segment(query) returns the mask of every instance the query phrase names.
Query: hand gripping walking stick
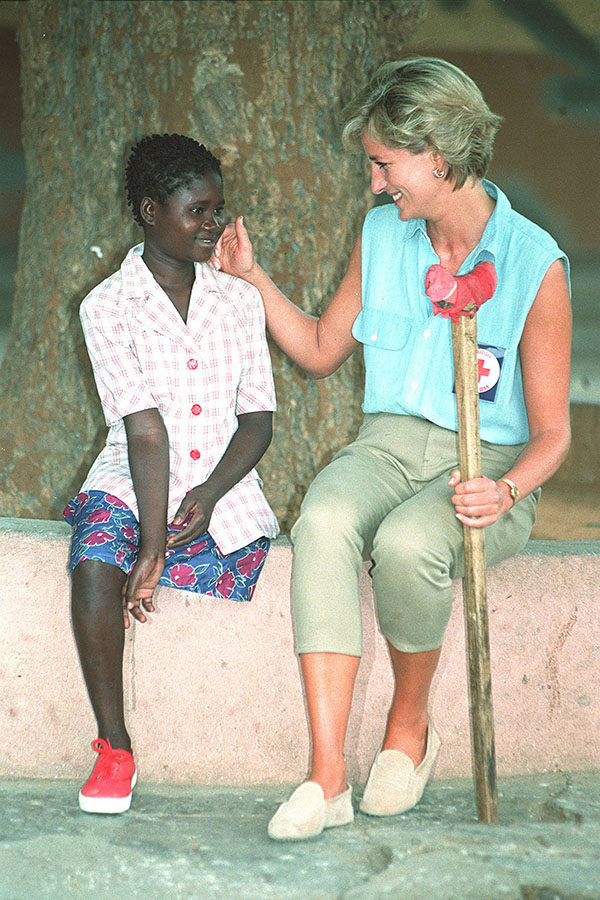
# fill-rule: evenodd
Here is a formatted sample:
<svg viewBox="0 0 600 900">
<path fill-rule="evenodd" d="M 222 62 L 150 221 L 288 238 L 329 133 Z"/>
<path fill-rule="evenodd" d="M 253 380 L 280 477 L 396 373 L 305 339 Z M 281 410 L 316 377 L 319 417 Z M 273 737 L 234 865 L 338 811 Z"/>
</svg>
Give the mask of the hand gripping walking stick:
<svg viewBox="0 0 600 900">
<path fill-rule="evenodd" d="M 463 525 L 464 566 L 463 589 L 466 623 L 470 696 L 470 714 L 473 752 L 472 765 L 476 791 L 479 822 L 490 824 L 498 824 L 498 806 L 488 620 L 484 529 Z M 426 274 L 425 289 L 433 304 L 435 313 L 452 319 L 451 325 L 458 424 L 459 452 L 461 479 L 465 481 L 481 476 L 481 451 L 480 447 L 476 310 L 493 295 L 496 285 L 496 274 L 492 262 L 479 263 L 469 274 L 454 277 L 439 265 L 432 266 Z"/>
</svg>

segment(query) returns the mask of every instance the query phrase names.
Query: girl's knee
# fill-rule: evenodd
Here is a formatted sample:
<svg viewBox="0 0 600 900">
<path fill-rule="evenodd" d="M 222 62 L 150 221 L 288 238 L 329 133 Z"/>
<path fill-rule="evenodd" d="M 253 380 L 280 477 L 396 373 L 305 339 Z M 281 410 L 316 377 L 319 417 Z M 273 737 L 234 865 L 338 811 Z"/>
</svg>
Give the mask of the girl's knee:
<svg viewBox="0 0 600 900">
<path fill-rule="evenodd" d="M 127 577 L 125 573 L 117 567 L 95 560 L 83 560 L 74 567 L 71 578 L 72 585 L 71 594 L 72 606 L 82 611 L 89 610 L 94 610 L 107 605 L 111 605 L 116 602 L 121 603 L 121 591 Z"/>
</svg>

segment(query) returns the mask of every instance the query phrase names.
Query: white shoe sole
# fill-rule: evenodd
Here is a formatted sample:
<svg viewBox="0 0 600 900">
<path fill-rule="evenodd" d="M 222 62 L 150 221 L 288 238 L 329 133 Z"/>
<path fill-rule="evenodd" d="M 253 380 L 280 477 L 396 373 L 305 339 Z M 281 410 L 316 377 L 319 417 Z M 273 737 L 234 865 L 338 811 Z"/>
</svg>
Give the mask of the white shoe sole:
<svg viewBox="0 0 600 900">
<path fill-rule="evenodd" d="M 304 782 L 292 794 L 288 801 L 281 805 L 269 823 L 268 834 L 271 839 L 278 841 L 296 841 L 305 840 L 318 836 L 325 829 L 351 824 L 355 818 L 351 800 L 352 788 L 348 787 L 342 794 L 330 799 L 325 799 L 322 788 L 314 782 Z"/>
<path fill-rule="evenodd" d="M 125 812 L 129 810 L 132 798 L 132 793 L 137 781 L 137 769 L 132 777 L 130 794 L 124 797 L 114 798 L 88 797 L 79 792 L 79 807 L 85 812 L 103 814 L 117 814 Z"/>
</svg>

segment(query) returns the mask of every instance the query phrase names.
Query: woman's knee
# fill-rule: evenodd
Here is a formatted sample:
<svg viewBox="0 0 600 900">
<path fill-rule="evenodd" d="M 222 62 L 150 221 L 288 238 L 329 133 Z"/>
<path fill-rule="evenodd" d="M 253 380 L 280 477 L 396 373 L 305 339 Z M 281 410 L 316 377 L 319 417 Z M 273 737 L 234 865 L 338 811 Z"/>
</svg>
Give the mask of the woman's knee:
<svg viewBox="0 0 600 900">
<path fill-rule="evenodd" d="M 438 545 L 425 533 L 415 530 L 392 528 L 384 523 L 375 536 L 372 554 L 374 565 L 372 572 L 380 630 L 393 646 L 405 652 L 414 652 L 433 649 L 441 645 L 450 614 L 452 602 L 451 554 L 446 547 Z"/>
<path fill-rule="evenodd" d="M 415 573 L 431 571 L 435 578 L 444 580 L 450 577 L 450 571 L 455 562 L 455 549 L 450 535 L 436 536 L 432 528 L 422 527 L 410 521 L 403 522 L 396 517 L 388 517 L 380 526 L 374 537 L 371 555 L 376 569 L 386 569 L 394 573 L 394 578 L 414 577 Z"/>
<path fill-rule="evenodd" d="M 306 537 L 315 542 L 322 542 L 331 543 L 360 532 L 360 521 L 358 505 L 354 499 L 346 496 L 340 491 L 328 490 L 309 491 L 302 504 L 299 517 L 291 531 L 291 539 L 294 547 L 302 537 Z"/>
<path fill-rule="evenodd" d="M 426 585 L 420 592 L 410 585 L 398 583 L 394 592 L 376 589 L 377 614 L 380 629 L 384 637 L 398 650 L 404 652 L 420 652 L 432 650 L 441 646 L 452 609 L 452 589 L 429 589 Z"/>
</svg>

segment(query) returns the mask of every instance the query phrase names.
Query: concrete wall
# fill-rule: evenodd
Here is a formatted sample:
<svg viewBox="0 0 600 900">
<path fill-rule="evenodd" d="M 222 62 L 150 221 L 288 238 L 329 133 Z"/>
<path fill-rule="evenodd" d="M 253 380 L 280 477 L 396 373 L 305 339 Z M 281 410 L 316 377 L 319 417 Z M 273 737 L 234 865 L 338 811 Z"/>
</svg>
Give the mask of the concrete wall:
<svg viewBox="0 0 600 900">
<path fill-rule="evenodd" d="M 125 673 L 128 719 L 142 776 L 145 780 L 228 784 L 294 782 L 305 777 L 308 742 L 304 705 L 291 631 L 289 588 L 291 551 L 286 538 L 274 543 L 252 604 L 233 604 L 161 587 L 157 595 L 157 611 L 149 625 L 134 625 L 126 637 Z M 488 582 L 498 769 L 501 774 L 598 768 L 597 736 L 600 731 L 600 617 L 600 542 L 531 542 L 523 554 L 490 570 Z M 96 735 L 69 625 L 69 585 L 66 566 L 70 529 L 61 523 L 0 518 L 0 542 L 4 564 L 0 595 L 0 734 L 0 775 L 79 778 L 87 772 L 93 758 L 88 744 Z M 364 653 L 358 677 L 346 749 L 351 781 L 363 782 L 381 737 L 391 693 L 391 678 L 386 649 L 375 624 L 370 582 L 365 573 L 362 582 Z M 470 773 L 470 747 L 461 589 L 457 583 L 454 608 L 432 696 L 432 714 L 443 740 L 436 777 L 465 776 Z"/>
</svg>

